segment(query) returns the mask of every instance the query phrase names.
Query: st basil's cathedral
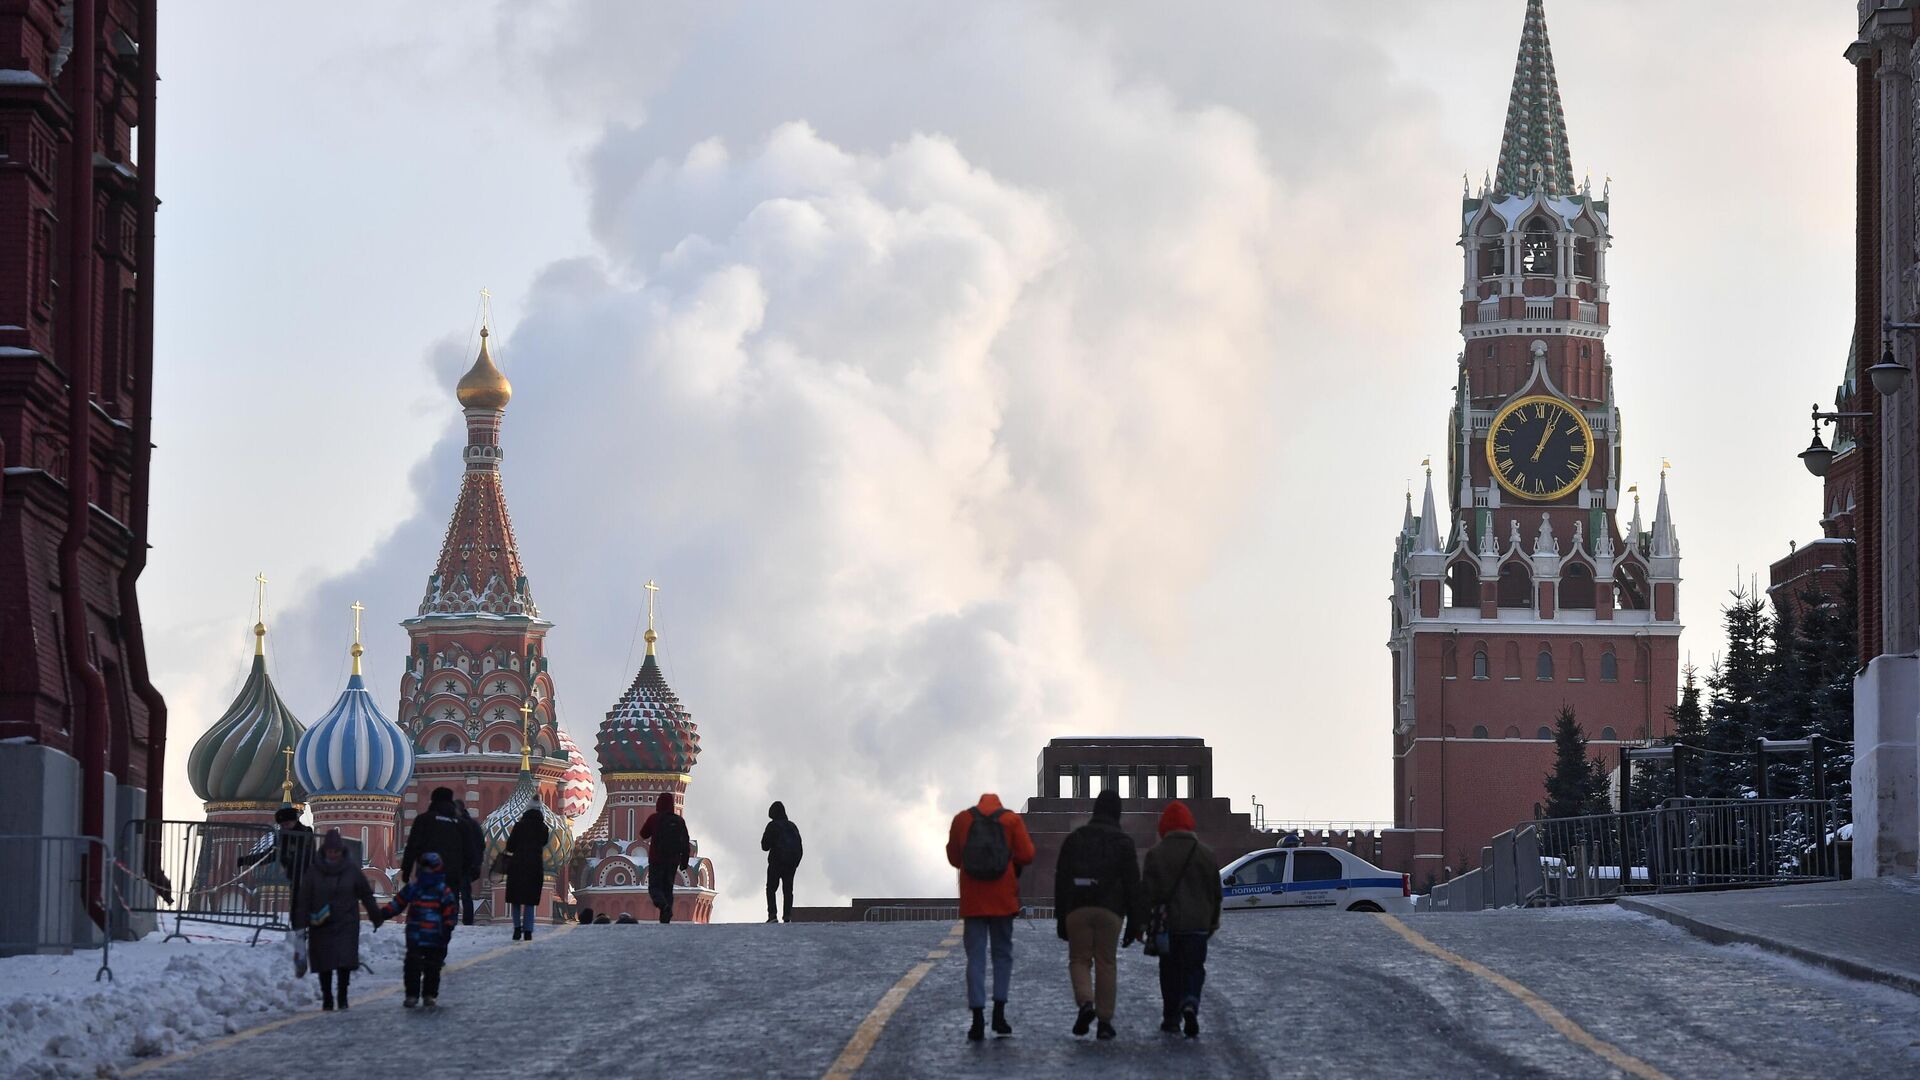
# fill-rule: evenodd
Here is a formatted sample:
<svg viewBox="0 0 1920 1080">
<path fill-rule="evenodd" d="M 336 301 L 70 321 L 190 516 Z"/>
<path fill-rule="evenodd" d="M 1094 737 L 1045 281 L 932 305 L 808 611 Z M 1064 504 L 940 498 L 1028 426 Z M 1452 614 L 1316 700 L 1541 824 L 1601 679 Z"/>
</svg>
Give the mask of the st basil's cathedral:
<svg viewBox="0 0 1920 1080">
<path fill-rule="evenodd" d="M 365 872 L 378 895 L 392 894 L 407 827 L 437 788 L 448 787 L 483 827 L 488 868 L 525 809 L 537 806 L 551 833 L 543 861 L 552 902 L 651 921 L 658 915 L 646 893 L 646 843 L 638 838 L 662 793 L 671 793 L 682 813 L 700 743 L 697 728 L 660 671 L 650 602 L 644 662 L 632 685 L 608 711 L 595 744 L 607 797 L 596 820 L 581 831 L 595 798 L 596 772 L 560 723 L 546 636 L 552 626 L 536 604 L 514 534 L 502 483 L 502 421 L 513 390 L 492 358 L 489 328 L 482 326 L 478 356 L 455 387 L 467 431 L 462 479 L 441 550 L 413 616 L 402 621 L 410 647 L 401 665 L 397 721 L 383 714 L 364 683 L 357 603 L 350 678 L 338 701 L 309 728 L 282 700 L 268 673 L 264 616 L 256 625 L 253 664 L 231 706 L 196 742 L 188 761 L 189 779 L 211 822 L 269 825 L 281 806 L 310 810 L 316 833 L 335 828 L 361 848 Z M 713 864 L 699 854 L 695 818 L 695 856 L 676 884 L 675 920 L 708 922 L 715 892 Z M 504 879 L 484 871 L 475 891 L 484 915 L 505 917 Z"/>
</svg>

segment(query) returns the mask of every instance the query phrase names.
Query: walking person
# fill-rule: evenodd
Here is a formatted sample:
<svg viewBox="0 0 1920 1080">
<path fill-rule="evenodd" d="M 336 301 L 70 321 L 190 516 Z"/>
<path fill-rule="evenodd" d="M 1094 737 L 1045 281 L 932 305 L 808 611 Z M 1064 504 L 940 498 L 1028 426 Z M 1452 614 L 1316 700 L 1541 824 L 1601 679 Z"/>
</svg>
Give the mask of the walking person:
<svg viewBox="0 0 1920 1080">
<path fill-rule="evenodd" d="M 537 805 L 530 805 L 515 822 L 509 833 L 504 852 L 507 862 L 505 897 L 512 913 L 513 941 L 528 941 L 532 940 L 535 917 L 544 886 L 544 856 L 550 833 Z"/>
<path fill-rule="evenodd" d="M 403 912 L 407 914 L 405 958 L 403 964 L 404 1008 L 412 1008 L 422 1004 L 429 1008 L 436 1007 L 442 971 L 458 914 L 457 899 L 445 879 L 444 862 L 436 851 L 421 852 L 415 862 L 416 875 L 379 911 L 382 919 L 391 918 Z"/>
<path fill-rule="evenodd" d="M 1013 1034 L 1005 1013 L 1011 977 L 1013 953 L 1013 919 L 1021 912 L 1018 875 L 1035 857 L 1034 845 L 1020 816 L 1004 808 L 996 794 L 983 793 L 976 805 L 958 813 L 951 824 L 946 852 L 949 863 L 959 870 L 959 910 L 963 920 L 968 1002 L 972 1017 L 968 1041 L 984 1040 L 987 962 L 991 953 L 993 981 L 993 1030 L 999 1037 Z"/>
<path fill-rule="evenodd" d="M 465 801 L 454 801 L 466 840 L 465 853 L 465 872 L 457 882 L 452 882 L 459 900 L 462 925 L 473 926 L 475 909 L 474 886 L 482 872 L 485 853 L 485 837 L 480 824 L 469 811 Z"/>
<path fill-rule="evenodd" d="M 447 885 L 457 893 L 461 883 L 470 881 L 468 870 L 469 835 L 465 829 L 451 789 L 443 786 L 432 791 L 428 808 L 416 815 L 410 827 L 403 851 L 399 878 L 403 884 L 410 879 L 417 861 L 428 851 L 436 853 L 441 861 L 441 872 Z"/>
<path fill-rule="evenodd" d="M 1212 850 L 1197 838 L 1193 814 L 1182 802 L 1174 800 L 1165 807 L 1158 823 L 1159 842 L 1146 853 L 1142 888 L 1149 906 L 1164 906 L 1165 943 L 1158 956 L 1163 1010 L 1162 1031 L 1172 1033 L 1183 1030 L 1187 1039 L 1199 1036 L 1198 1014 L 1209 939 L 1219 927 L 1222 897 L 1218 864 Z"/>
<path fill-rule="evenodd" d="M 785 922 L 792 922 L 794 876 L 804 853 L 800 831 L 788 817 L 782 801 L 774 801 L 769 808 L 769 822 L 763 832 L 762 849 L 768 853 L 766 888 L 768 923 L 780 922 L 776 915 L 776 888 L 783 892 Z"/>
<path fill-rule="evenodd" d="M 1136 844 L 1120 827 L 1122 805 L 1118 792 L 1109 787 L 1097 796 L 1090 822 L 1073 831 L 1062 844 L 1056 867 L 1055 899 L 1058 936 L 1069 943 L 1069 973 L 1078 1013 L 1072 1029 L 1075 1036 L 1084 1036 L 1098 1019 L 1097 1039 L 1112 1039 L 1117 1034 L 1112 1024 L 1116 997 L 1116 948 L 1131 946 L 1145 917 Z"/>
<path fill-rule="evenodd" d="M 376 928 L 383 920 L 375 905 L 373 893 L 356 860 L 352 860 L 338 829 L 329 829 L 295 892 L 292 916 L 293 930 L 307 934 L 310 969 L 317 974 L 321 990 L 323 1011 L 346 1010 L 349 1006 L 349 989 L 352 972 L 359 967 L 359 907 L 363 908 Z"/>
<path fill-rule="evenodd" d="M 677 872 L 690 867 L 691 839 L 684 819 L 675 811 L 673 793 L 663 791 L 658 798 L 655 812 L 642 827 L 639 838 L 649 841 L 648 864 L 648 889 L 650 899 L 658 911 L 660 923 L 666 924 L 672 921 L 674 888 Z"/>
</svg>

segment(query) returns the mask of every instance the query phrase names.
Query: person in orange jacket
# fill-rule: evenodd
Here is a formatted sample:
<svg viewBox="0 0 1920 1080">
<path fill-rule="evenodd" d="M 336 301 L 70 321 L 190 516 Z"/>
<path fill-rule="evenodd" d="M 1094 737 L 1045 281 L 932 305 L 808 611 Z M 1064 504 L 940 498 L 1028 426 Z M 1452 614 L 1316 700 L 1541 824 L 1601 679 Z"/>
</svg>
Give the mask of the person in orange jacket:
<svg viewBox="0 0 1920 1080">
<path fill-rule="evenodd" d="M 959 912 L 964 922 L 967 991 L 972 1020 L 967 1039 L 980 1042 L 985 1034 L 986 970 L 990 950 L 993 970 L 993 1030 L 999 1037 L 1013 1034 L 1005 1013 L 1011 975 L 1013 918 L 1022 911 L 1017 876 L 1035 857 L 1035 847 L 1021 817 L 1004 807 L 996 793 L 982 794 L 976 805 L 960 812 L 952 821 L 946 851 L 949 863 L 959 870 Z"/>
</svg>

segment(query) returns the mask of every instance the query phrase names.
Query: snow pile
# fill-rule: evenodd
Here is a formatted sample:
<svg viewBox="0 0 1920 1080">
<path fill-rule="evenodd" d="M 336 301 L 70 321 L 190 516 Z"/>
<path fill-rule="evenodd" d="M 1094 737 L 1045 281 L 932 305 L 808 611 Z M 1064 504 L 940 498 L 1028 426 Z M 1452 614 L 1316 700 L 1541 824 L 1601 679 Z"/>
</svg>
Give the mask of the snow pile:
<svg viewBox="0 0 1920 1080">
<path fill-rule="evenodd" d="M 288 1012 L 317 1009 L 317 979 L 294 979 L 291 944 L 280 935 L 267 935 L 258 946 L 248 947 L 244 931 L 237 940 L 210 938 L 162 943 L 160 933 L 112 948 L 113 982 L 92 982 L 100 954 L 82 950 L 69 956 L 24 956 L 0 959 L 0 1077 L 91 1077 L 116 1075 L 118 1066 L 135 1059 L 164 1055 L 245 1029 Z M 404 944 L 402 928 L 397 922 L 378 932 L 362 924 L 361 960 L 373 970 L 358 972 L 353 989 L 362 997 L 399 982 Z M 450 962 L 505 942 L 507 927 L 462 928 L 453 937 Z"/>
</svg>

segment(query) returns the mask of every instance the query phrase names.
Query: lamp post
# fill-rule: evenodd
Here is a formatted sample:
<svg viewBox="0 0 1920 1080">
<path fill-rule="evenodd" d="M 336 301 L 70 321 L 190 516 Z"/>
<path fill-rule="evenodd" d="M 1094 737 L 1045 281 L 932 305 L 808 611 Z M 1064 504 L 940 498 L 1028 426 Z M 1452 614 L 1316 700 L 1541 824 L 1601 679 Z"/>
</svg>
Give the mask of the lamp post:
<svg viewBox="0 0 1920 1080">
<path fill-rule="evenodd" d="M 1820 434 L 1820 424 L 1825 423 L 1835 423 L 1843 419 L 1861 419 L 1870 418 L 1874 415 L 1869 412 L 1822 412 L 1816 403 L 1812 408 L 1813 437 L 1809 446 L 1798 455 L 1810 473 L 1817 478 L 1825 476 L 1836 454 L 1834 450 L 1824 444 Z"/>
<path fill-rule="evenodd" d="M 1884 396 L 1891 396 L 1901 392 L 1912 370 L 1900 363 L 1888 337 L 1879 363 L 1871 366 L 1867 370 L 1875 389 Z M 1883 321 L 1883 330 L 1890 334 L 1894 332 L 1910 332 L 1920 331 L 1920 323 Z"/>
</svg>

